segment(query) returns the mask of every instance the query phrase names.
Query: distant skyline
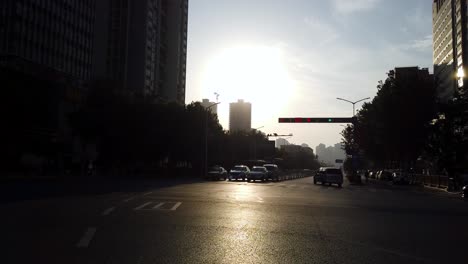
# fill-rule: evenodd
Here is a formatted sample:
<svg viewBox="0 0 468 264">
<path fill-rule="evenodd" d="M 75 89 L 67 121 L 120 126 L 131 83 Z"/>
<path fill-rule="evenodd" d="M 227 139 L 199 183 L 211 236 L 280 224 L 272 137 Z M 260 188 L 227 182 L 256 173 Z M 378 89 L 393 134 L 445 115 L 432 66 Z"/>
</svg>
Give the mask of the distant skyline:
<svg viewBox="0 0 468 264">
<path fill-rule="evenodd" d="M 275 0 L 246 1 L 190 0 L 189 17 L 186 104 L 206 98 L 215 101 L 215 92 L 219 93 L 218 115 L 223 128 L 228 129 L 229 103 L 242 99 L 252 103 L 252 127 L 265 127 L 261 129 L 264 133 L 295 134 L 288 141 L 293 144 L 307 144 L 314 147 L 321 143 L 333 145 L 341 141 L 340 131 L 344 128 L 338 124 L 277 124 L 278 117 L 299 116 L 352 116 L 352 106 L 335 98 L 340 97 L 354 101 L 362 98 L 375 96 L 377 81 L 385 79 L 387 72 L 395 67 L 413 66 L 428 67 L 432 73 L 432 2 L 423 0 L 404 1 L 362 0 L 351 1 L 347 0 L 318 1 L 296 0 L 289 1 Z"/>
</svg>

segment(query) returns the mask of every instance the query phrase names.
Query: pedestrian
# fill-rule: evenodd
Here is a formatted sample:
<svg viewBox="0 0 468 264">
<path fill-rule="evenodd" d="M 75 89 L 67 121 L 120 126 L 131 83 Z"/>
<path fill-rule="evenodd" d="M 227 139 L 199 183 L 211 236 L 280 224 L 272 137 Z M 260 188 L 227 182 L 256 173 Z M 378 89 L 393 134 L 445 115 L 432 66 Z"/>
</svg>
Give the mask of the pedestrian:
<svg viewBox="0 0 468 264">
<path fill-rule="evenodd" d="M 90 160 L 88 164 L 88 176 L 92 176 L 94 167 L 93 164 L 94 163 Z"/>
</svg>

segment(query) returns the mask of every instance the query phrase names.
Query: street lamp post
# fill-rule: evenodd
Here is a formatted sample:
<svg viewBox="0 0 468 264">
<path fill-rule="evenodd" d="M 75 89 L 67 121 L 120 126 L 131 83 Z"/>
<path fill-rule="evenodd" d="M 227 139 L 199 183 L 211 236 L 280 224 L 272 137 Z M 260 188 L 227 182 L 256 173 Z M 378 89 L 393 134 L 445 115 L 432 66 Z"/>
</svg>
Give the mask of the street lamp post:
<svg viewBox="0 0 468 264">
<path fill-rule="evenodd" d="M 352 177 L 355 178 L 356 166 L 357 166 L 356 163 L 358 162 L 358 158 L 356 157 L 356 153 L 353 153 L 356 151 L 353 147 L 352 152 Z M 346 99 L 340 98 L 335 98 L 338 100 L 344 101 L 352 104 L 353 106 L 353 119 L 355 116 L 355 105 L 360 102 L 370 99 L 370 97 L 367 97 L 354 102 Z M 359 183 L 361 182 L 360 177 L 357 177 L 357 182 Z M 354 142 L 354 139 L 353 140 Z"/>
<path fill-rule="evenodd" d="M 353 118 L 355 115 L 355 104 L 365 100 L 367 100 L 371 98 L 369 97 L 365 98 L 364 98 L 357 101 L 353 102 L 349 100 L 341 98 L 335 98 L 338 100 L 344 101 L 352 104 L 353 106 Z"/>
<path fill-rule="evenodd" d="M 203 172 L 204 172 L 203 178 L 204 177 L 207 175 L 208 170 L 207 165 L 208 167 L 208 116 L 210 112 L 210 108 L 216 105 L 220 104 L 220 102 L 218 102 L 213 104 L 212 104 L 205 108 L 206 112 L 205 117 L 205 146 L 204 168 Z"/>
</svg>

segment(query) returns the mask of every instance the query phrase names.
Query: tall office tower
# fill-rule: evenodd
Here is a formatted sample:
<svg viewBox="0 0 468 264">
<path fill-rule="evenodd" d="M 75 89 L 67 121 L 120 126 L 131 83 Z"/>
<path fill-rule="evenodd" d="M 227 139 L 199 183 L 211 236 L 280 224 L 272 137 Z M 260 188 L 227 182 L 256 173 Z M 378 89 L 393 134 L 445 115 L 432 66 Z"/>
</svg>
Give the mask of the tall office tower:
<svg viewBox="0 0 468 264">
<path fill-rule="evenodd" d="M 209 110 L 211 113 L 216 114 L 217 114 L 217 107 L 218 105 L 214 102 L 210 102 L 209 99 L 202 99 L 201 106 L 203 106 L 206 110 L 206 108 L 210 107 Z"/>
<path fill-rule="evenodd" d="M 30 0 L 1 0 L 0 5 L 0 65 L 27 73 L 39 73 L 45 69 L 58 72 L 77 80 L 88 80 L 91 75 L 92 52 L 95 10 L 95 0 L 44 0 L 40 1 Z"/>
<path fill-rule="evenodd" d="M 229 128 L 230 132 L 237 132 L 241 131 L 248 132 L 251 130 L 251 112 L 252 108 L 251 103 L 244 102 L 244 100 L 239 100 L 235 103 L 230 103 L 229 124 Z"/>
<path fill-rule="evenodd" d="M 122 90 L 138 95 L 149 96 L 165 101 L 185 103 L 185 85 L 188 0 L 100 0 L 97 4 L 97 11 L 100 15 L 96 20 L 94 71 L 94 78 L 111 81 Z"/>
<path fill-rule="evenodd" d="M 467 34 L 467 0 L 433 0 L 433 53 L 434 75 L 436 83 L 438 95 L 441 101 L 447 101 L 451 99 L 456 92 L 464 93 L 466 85 L 468 85 L 466 77 L 467 73 L 468 59 L 466 50 L 468 49 Z"/>
</svg>

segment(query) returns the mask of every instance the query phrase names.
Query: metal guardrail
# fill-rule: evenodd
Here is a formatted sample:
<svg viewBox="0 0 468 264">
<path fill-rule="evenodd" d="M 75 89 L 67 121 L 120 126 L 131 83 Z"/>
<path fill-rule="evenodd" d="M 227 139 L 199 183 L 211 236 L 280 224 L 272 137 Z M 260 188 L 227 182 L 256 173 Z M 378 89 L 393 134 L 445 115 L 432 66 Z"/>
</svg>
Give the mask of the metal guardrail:
<svg viewBox="0 0 468 264">
<path fill-rule="evenodd" d="M 431 175 L 413 174 L 413 182 L 417 184 L 429 185 L 430 186 L 441 188 L 447 188 L 449 184 L 449 177 L 444 175 Z"/>
</svg>

